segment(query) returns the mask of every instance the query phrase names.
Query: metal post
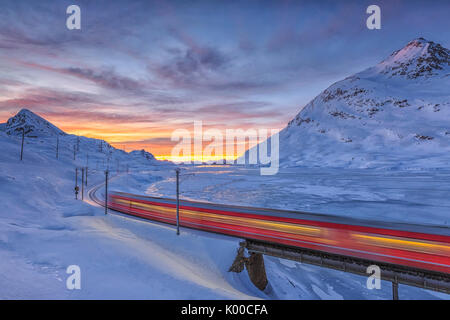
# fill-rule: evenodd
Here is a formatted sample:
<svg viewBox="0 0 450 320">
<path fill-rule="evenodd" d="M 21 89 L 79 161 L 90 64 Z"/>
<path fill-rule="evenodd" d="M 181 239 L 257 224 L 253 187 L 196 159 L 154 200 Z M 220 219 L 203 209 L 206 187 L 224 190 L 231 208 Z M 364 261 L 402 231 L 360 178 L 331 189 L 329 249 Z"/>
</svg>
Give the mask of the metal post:
<svg viewBox="0 0 450 320">
<path fill-rule="evenodd" d="M 57 135 L 57 139 L 56 150 L 56 159 L 60 158 L 59 157 L 59 135 Z"/>
<path fill-rule="evenodd" d="M 178 168 L 174 171 L 176 171 L 176 210 L 177 228 L 177 235 L 181 234 L 180 233 L 179 226 L 179 174 L 180 170 Z"/>
<path fill-rule="evenodd" d="M 81 195 L 81 199 L 84 200 L 84 181 L 85 169 L 83 168 L 81 168 L 82 172 L 82 177 L 81 188 L 82 190 Z"/>
<path fill-rule="evenodd" d="M 108 202 L 108 173 L 109 173 L 107 169 L 105 172 L 105 215 L 107 214 Z"/>
<path fill-rule="evenodd" d="M 22 162 L 23 157 L 23 153 L 24 141 L 24 128 L 20 128 L 22 129 L 22 137 L 21 150 L 21 154 L 20 159 Z"/>
<path fill-rule="evenodd" d="M 393 300 L 399 300 L 398 291 L 398 284 L 397 277 L 395 277 L 394 282 L 393 280 L 392 284 Z"/>
<path fill-rule="evenodd" d="M 77 201 L 78 197 L 78 168 L 76 168 L 76 173 L 75 188 L 75 198 Z"/>
<path fill-rule="evenodd" d="M 87 184 L 88 182 L 87 183 L 88 175 L 88 167 L 86 167 L 85 170 L 85 185 L 87 188 Z"/>
</svg>

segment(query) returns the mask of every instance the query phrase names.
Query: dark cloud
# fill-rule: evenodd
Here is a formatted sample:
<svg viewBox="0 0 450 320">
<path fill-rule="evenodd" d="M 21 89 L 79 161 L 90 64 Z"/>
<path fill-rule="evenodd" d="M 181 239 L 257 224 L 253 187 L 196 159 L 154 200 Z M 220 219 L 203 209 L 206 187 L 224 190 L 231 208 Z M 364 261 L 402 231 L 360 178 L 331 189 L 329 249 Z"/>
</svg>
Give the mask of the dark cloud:
<svg viewBox="0 0 450 320">
<path fill-rule="evenodd" d="M 233 120 L 237 122 L 241 120 L 247 121 L 251 119 L 263 119 L 274 118 L 282 116 L 284 114 L 279 110 L 274 110 L 272 103 L 261 101 L 240 101 L 236 102 L 212 104 L 203 106 L 195 110 L 196 113 L 203 114 L 203 119 L 208 120 L 217 120 L 221 121 L 228 120 Z"/>
<path fill-rule="evenodd" d="M 63 119 L 71 119 L 75 118 L 86 122 L 99 121 L 110 124 L 142 123 L 155 123 L 161 121 L 161 119 L 155 117 L 150 114 L 138 113 L 124 113 L 112 112 L 106 108 L 102 108 L 98 107 L 97 110 L 104 110 L 103 112 L 95 110 L 96 111 L 78 110 L 71 110 L 51 111 L 53 110 L 44 111 L 44 115 L 52 117 L 57 117 Z"/>
<path fill-rule="evenodd" d="M 206 87 L 212 90 L 223 91 L 249 91 L 247 92 L 253 91 L 255 92 L 268 89 L 273 89 L 281 85 L 283 85 L 274 80 L 270 81 L 271 80 L 257 80 L 259 81 L 249 79 L 239 80 L 228 80 L 223 79 L 218 81 L 205 84 L 205 88 Z"/>
<path fill-rule="evenodd" d="M 168 49 L 167 52 L 172 55 L 172 59 L 165 63 L 160 65 L 153 65 L 148 67 L 149 72 L 157 75 L 162 82 L 183 89 L 188 89 L 205 93 L 212 93 L 218 91 L 226 91 L 230 92 L 260 90 L 262 89 L 273 88 L 279 85 L 276 79 L 271 80 L 260 78 L 254 79 L 254 76 L 246 73 L 244 69 L 237 72 L 236 66 L 232 63 L 235 57 L 231 57 L 216 48 L 208 47 L 200 47 L 196 44 L 184 51 L 177 48 Z"/>
<path fill-rule="evenodd" d="M 237 111 L 241 112 L 250 111 L 264 110 L 273 105 L 269 102 L 259 101 L 239 101 L 237 102 L 210 104 L 199 108 L 195 111 L 204 112 L 218 112 L 222 111 L 226 112 L 231 111 Z"/>
<path fill-rule="evenodd" d="M 184 86 L 193 83 L 197 83 L 211 76 L 211 73 L 216 73 L 223 72 L 230 59 L 216 48 L 207 47 L 197 48 L 189 48 L 185 51 L 173 50 L 167 51 L 175 56 L 172 60 L 151 70 L 153 71 L 162 78 L 176 84 Z"/>
<path fill-rule="evenodd" d="M 71 67 L 61 70 L 64 72 L 77 77 L 88 80 L 92 81 L 103 87 L 118 90 L 136 91 L 140 91 L 144 86 L 144 82 L 135 80 L 128 77 L 121 76 L 112 70 L 108 70 L 96 71 L 92 69 L 75 67 Z"/>
<path fill-rule="evenodd" d="M 171 141 L 171 137 L 158 137 L 154 138 L 150 138 L 141 140 L 131 141 L 125 141 L 122 143 L 129 144 L 146 144 L 157 145 L 166 146 L 174 143 L 175 142 Z"/>
<path fill-rule="evenodd" d="M 0 107 L 7 107 L 16 108 L 16 106 L 46 108 L 51 107 L 74 106 L 80 106 L 90 104 L 95 104 L 104 99 L 81 92 L 67 92 L 54 90 L 50 90 L 45 88 L 35 88 L 29 90 L 24 94 L 16 98 L 7 99 L 0 101 Z"/>
</svg>

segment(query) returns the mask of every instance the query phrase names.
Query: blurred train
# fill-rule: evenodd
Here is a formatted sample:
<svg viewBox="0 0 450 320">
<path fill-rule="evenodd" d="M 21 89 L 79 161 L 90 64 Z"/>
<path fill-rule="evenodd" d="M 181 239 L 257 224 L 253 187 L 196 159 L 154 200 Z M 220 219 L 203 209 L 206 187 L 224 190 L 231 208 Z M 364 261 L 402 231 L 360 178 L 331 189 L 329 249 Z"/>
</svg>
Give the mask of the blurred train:
<svg viewBox="0 0 450 320">
<path fill-rule="evenodd" d="M 233 236 L 245 239 L 261 240 L 270 243 L 310 249 L 322 252 L 347 256 L 441 273 L 450 274 L 450 229 L 446 227 L 431 227 L 390 223 L 372 222 L 326 215 L 301 212 L 222 205 L 180 200 L 179 215 L 180 226 Z M 108 208 L 130 215 L 176 225 L 176 201 L 171 199 L 133 195 L 125 193 L 114 192 L 109 194 Z"/>
</svg>

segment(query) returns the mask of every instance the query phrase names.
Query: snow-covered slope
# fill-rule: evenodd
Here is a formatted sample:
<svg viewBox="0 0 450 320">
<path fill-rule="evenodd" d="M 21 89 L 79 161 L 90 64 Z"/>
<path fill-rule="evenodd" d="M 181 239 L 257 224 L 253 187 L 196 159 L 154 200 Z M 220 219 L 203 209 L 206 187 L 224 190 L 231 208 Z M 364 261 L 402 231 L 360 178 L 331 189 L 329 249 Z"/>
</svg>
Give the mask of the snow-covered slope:
<svg viewBox="0 0 450 320">
<path fill-rule="evenodd" d="M 450 51 L 438 44 L 420 38 L 412 41 L 377 65 L 347 78 L 332 85 L 305 106 L 280 134 L 280 166 L 320 166 L 343 167 L 434 168 L 450 167 Z"/>
</svg>

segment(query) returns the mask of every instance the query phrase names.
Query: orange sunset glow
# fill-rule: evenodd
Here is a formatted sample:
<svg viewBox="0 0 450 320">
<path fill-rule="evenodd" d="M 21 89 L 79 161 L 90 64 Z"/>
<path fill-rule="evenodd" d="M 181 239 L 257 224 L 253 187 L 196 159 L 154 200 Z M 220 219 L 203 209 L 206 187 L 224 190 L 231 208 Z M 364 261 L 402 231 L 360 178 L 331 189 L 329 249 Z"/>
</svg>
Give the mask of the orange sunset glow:
<svg viewBox="0 0 450 320">
<path fill-rule="evenodd" d="M 203 126 L 205 130 L 211 129 L 215 129 L 223 132 L 224 137 L 222 143 L 224 145 L 218 148 L 223 151 L 217 154 L 213 153 L 209 155 L 205 153 L 198 155 L 194 154 L 194 144 L 193 135 L 191 138 L 191 155 L 180 154 L 177 156 L 172 156 L 172 148 L 182 141 L 171 141 L 172 134 L 176 129 L 185 129 L 193 134 L 193 123 L 183 123 L 177 128 L 170 125 L 165 126 L 143 123 L 116 123 L 116 121 L 101 120 L 83 121 L 81 125 L 76 117 L 58 116 L 46 115 L 44 112 L 39 114 L 67 133 L 92 138 L 105 140 L 116 148 L 129 152 L 133 150 L 139 150 L 144 149 L 150 152 L 159 160 L 166 160 L 178 162 L 190 162 L 195 161 L 200 162 L 228 160 L 233 160 L 242 155 L 242 150 L 247 150 L 250 146 L 249 137 L 244 135 L 239 136 L 240 140 L 238 138 L 231 148 L 226 144 L 225 133 L 228 128 L 224 127 Z M 219 141 L 202 141 L 202 147 L 203 153 L 208 145 L 215 146 Z M 6 122 L 10 116 L 14 116 L 14 112 L 4 116 L 0 122 Z M 245 131 L 252 128 L 243 129 L 241 128 L 230 128 L 236 130 L 241 129 Z"/>
</svg>

